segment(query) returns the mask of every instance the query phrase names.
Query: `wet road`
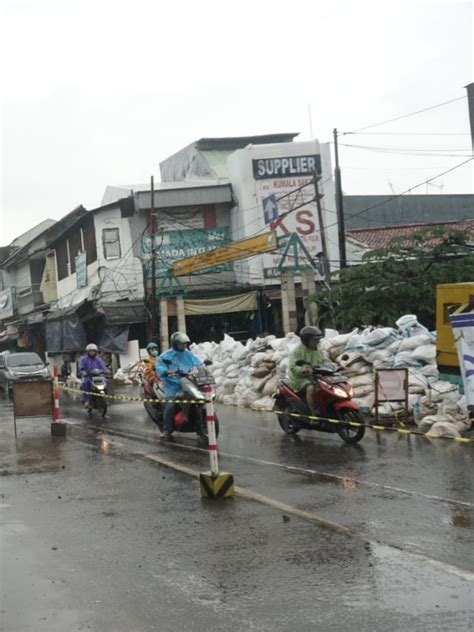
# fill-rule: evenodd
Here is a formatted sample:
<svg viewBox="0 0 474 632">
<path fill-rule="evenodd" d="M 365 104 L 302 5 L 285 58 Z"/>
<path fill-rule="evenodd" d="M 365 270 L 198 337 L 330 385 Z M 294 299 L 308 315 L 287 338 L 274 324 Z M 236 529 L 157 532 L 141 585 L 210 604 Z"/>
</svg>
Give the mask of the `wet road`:
<svg viewBox="0 0 474 632">
<path fill-rule="evenodd" d="M 347 447 L 337 436 L 303 432 L 296 437 L 285 437 L 272 415 L 221 407 L 220 461 L 223 468 L 233 473 L 238 485 L 295 508 L 295 514 L 238 496 L 219 503 L 199 499 L 196 480 L 156 464 L 149 457 L 158 456 L 200 472 L 208 467 L 208 456 L 192 436 L 178 436 L 174 444 L 160 445 L 155 427 L 136 402 L 111 405 L 109 418 L 86 420 L 73 396 L 62 395 L 63 416 L 71 422 L 66 440 L 53 440 L 44 422 L 20 420 L 18 442 L 14 442 L 12 422 L 7 408 L 0 416 L 0 451 L 2 538 L 2 615 L 5 630 L 98 630 L 102 631 L 193 630 L 369 630 L 473 630 L 474 548 L 473 447 L 369 431 L 361 444 Z M 355 531 L 347 536 L 298 517 L 298 509 Z"/>
</svg>

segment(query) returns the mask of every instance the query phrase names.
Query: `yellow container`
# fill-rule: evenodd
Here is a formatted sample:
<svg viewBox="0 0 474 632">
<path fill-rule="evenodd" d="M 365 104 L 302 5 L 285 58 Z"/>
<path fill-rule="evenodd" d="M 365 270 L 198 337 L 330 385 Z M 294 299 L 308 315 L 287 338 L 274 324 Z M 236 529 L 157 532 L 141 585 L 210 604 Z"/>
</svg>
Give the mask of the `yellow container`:
<svg viewBox="0 0 474 632">
<path fill-rule="evenodd" d="M 437 355 L 437 362 L 440 367 L 446 367 L 459 368 L 459 363 L 455 343 L 449 318 L 449 314 L 461 305 L 470 304 L 474 305 L 474 282 L 467 283 L 445 284 L 437 285 L 436 304 Z"/>
</svg>

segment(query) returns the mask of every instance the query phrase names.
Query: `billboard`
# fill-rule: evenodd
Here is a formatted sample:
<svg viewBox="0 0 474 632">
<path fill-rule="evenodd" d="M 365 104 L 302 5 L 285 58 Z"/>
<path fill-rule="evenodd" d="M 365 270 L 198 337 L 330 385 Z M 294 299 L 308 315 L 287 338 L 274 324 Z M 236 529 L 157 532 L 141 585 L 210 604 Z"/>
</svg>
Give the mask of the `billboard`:
<svg viewBox="0 0 474 632">
<path fill-rule="evenodd" d="M 276 249 L 278 244 L 275 230 L 270 232 L 244 240 L 237 241 L 201 254 L 177 261 L 173 263 L 173 271 L 176 276 L 181 276 L 189 274 L 199 270 L 208 269 L 214 269 L 220 264 L 245 258 L 258 254 Z"/>
<path fill-rule="evenodd" d="M 231 240 L 228 227 L 220 227 L 207 230 L 189 230 L 171 231 L 156 235 L 156 251 L 155 274 L 157 278 L 167 276 L 175 261 L 199 255 L 228 244 Z M 142 237 L 142 256 L 145 264 L 147 277 L 151 279 L 152 273 L 151 251 L 152 245 L 152 235 L 146 232 Z M 205 269 L 206 273 L 232 270 L 232 263 L 226 263 Z"/>
<path fill-rule="evenodd" d="M 315 263 L 322 250 L 322 246 L 316 205 L 314 200 L 315 194 L 312 176 L 306 178 L 283 178 L 261 179 L 255 181 L 257 199 L 262 206 L 265 221 L 269 218 L 268 204 L 269 200 L 276 202 L 277 211 L 272 210 L 276 218 L 270 224 L 277 232 L 277 236 L 281 238 L 296 233 Z M 266 254 L 263 261 L 264 273 L 265 278 L 274 278 L 282 274 L 278 267 L 281 262 L 282 254 L 277 252 L 273 254 Z M 312 266 L 309 261 L 303 266 L 300 260 L 299 269 Z M 289 266 L 290 262 L 286 261 L 283 266 Z"/>
</svg>

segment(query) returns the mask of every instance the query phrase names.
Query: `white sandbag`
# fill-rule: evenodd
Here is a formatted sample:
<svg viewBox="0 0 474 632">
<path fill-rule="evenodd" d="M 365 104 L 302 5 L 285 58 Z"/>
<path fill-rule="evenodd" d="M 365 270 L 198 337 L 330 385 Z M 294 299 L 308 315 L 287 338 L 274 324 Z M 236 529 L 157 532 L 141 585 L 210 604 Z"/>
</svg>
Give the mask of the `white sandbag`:
<svg viewBox="0 0 474 632">
<path fill-rule="evenodd" d="M 250 363 L 252 367 L 254 367 L 258 366 L 264 361 L 266 354 L 265 352 L 256 352 L 252 357 Z"/>
<path fill-rule="evenodd" d="M 365 346 L 362 333 L 359 333 L 359 330 L 355 330 L 350 336 L 345 345 L 344 351 L 348 351 L 364 350 Z"/>
<path fill-rule="evenodd" d="M 230 406 L 234 406 L 236 405 L 236 401 L 234 396 L 232 395 L 227 394 L 222 397 L 222 404 Z"/>
<path fill-rule="evenodd" d="M 397 320 L 396 324 L 402 333 L 406 337 L 411 337 L 417 335 L 421 333 L 428 333 L 428 329 L 419 323 L 416 315 L 404 315 Z"/>
<path fill-rule="evenodd" d="M 393 328 L 389 327 L 383 327 L 381 328 L 376 328 L 371 331 L 365 330 L 362 336 L 363 343 L 370 347 L 375 347 L 379 349 L 387 347 L 392 342 L 400 336 Z"/>
<path fill-rule="evenodd" d="M 427 364 L 433 363 L 436 359 L 436 346 L 433 344 L 427 344 L 416 348 L 412 354 L 412 358 L 415 360 L 421 361 Z"/>
<path fill-rule="evenodd" d="M 459 433 L 461 435 L 462 435 L 470 430 L 471 424 L 471 422 L 467 417 L 463 420 L 459 419 L 453 423 L 453 425 Z"/>
<path fill-rule="evenodd" d="M 289 358 L 284 358 L 280 363 L 278 367 L 277 368 L 278 375 L 282 377 L 286 375 L 288 368 L 289 362 Z"/>
<path fill-rule="evenodd" d="M 359 353 L 355 352 L 346 352 L 346 351 L 337 357 L 337 362 L 342 368 L 347 368 L 359 361 L 361 357 Z"/>
<path fill-rule="evenodd" d="M 450 438 L 460 437 L 460 434 L 453 423 L 445 421 L 436 421 L 431 427 L 429 434 L 440 437 L 452 437 Z"/>
<path fill-rule="evenodd" d="M 401 346 L 403 342 L 406 339 L 397 339 L 399 340 L 395 340 L 392 342 L 390 344 L 386 349 L 391 353 L 395 355 L 400 349 L 401 351 Z"/>
<path fill-rule="evenodd" d="M 413 358 L 412 351 L 400 351 L 394 356 L 393 363 L 393 368 L 403 368 L 411 366 L 422 367 L 421 363 L 417 359 Z"/>
<path fill-rule="evenodd" d="M 432 402 L 441 402 L 446 394 L 453 391 L 458 391 L 457 385 L 451 383 L 443 380 L 438 380 L 438 381 L 431 383 L 427 389 L 426 393 L 430 397 Z"/>
<path fill-rule="evenodd" d="M 273 375 L 266 383 L 263 388 L 262 392 L 264 396 L 270 396 L 277 392 L 278 388 L 278 377 L 277 375 Z"/>
<path fill-rule="evenodd" d="M 413 350 L 423 345 L 431 343 L 432 339 L 431 335 L 427 331 L 408 338 L 403 338 L 400 342 L 399 351 Z"/>
<path fill-rule="evenodd" d="M 392 368 L 392 366 L 393 362 L 391 358 L 390 360 L 386 359 L 388 360 L 375 360 L 373 363 L 373 369 L 375 370 L 388 369 Z"/>
<path fill-rule="evenodd" d="M 392 416 L 396 413 L 403 409 L 403 405 L 398 402 L 384 402 L 378 405 L 378 409 L 379 415 L 384 416 Z"/>
<path fill-rule="evenodd" d="M 436 415 L 430 415 L 423 417 L 417 424 L 418 430 L 423 433 L 424 433 L 428 432 L 436 421 L 438 421 Z"/>
<path fill-rule="evenodd" d="M 265 377 L 261 378 L 252 378 L 251 389 L 259 393 L 262 390 L 266 383 L 271 377 L 271 375 L 270 374 Z"/>
<path fill-rule="evenodd" d="M 274 402 L 273 398 L 269 397 L 270 396 L 266 396 L 256 400 L 251 403 L 251 408 L 254 410 L 265 410 L 269 411 L 273 410 Z"/>
<path fill-rule="evenodd" d="M 364 397 L 353 398 L 353 400 L 360 408 L 369 412 L 373 409 L 375 400 L 375 395 L 372 393 L 370 393 Z"/>
<path fill-rule="evenodd" d="M 352 333 L 347 333 L 349 334 L 340 334 L 330 338 L 331 347 L 344 347 L 349 339 L 352 335 Z"/>
<path fill-rule="evenodd" d="M 222 386 L 223 390 L 227 393 L 232 393 L 234 392 L 238 382 L 238 378 L 234 378 L 236 379 L 229 379 L 225 380 L 222 382 Z"/>
<path fill-rule="evenodd" d="M 372 365 L 369 364 L 364 361 L 358 361 L 351 365 L 343 371 L 345 375 L 349 376 L 354 375 L 358 375 L 366 373 L 372 373 L 373 371 Z"/>
<path fill-rule="evenodd" d="M 423 375 L 429 378 L 434 378 L 435 381 L 439 380 L 439 370 L 435 364 L 427 364 L 427 365 L 419 369 L 419 372 Z"/>
<path fill-rule="evenodd" d="M 365 385 L 369 385 L 373 386 L 374 384 L 374 376 L 370 373 L 367 373 L 352 377 L 350 380 L 351 385 L 355 388 L 359 386 Z"/>
<path fill-rule="evenodd" d="M 251 373 L 252 377 L 261 378 L 265 377 L 269 375 L 271 371 L 269 367 L 266 365 L 261 365 L 251 369 Z"/>
<path fill-rule="evenodd" d="M 270 347 L 275 351 L 276 351 L 280 350 L 282 346 L 285 342 L 285 339 L 283 338 L 276 338 L 270 342 Z"/>
<path fill-rule="evenodd" d="M 361 354 L 364 360 L 372 364 L 376 361 L 392 365 L 393 357 L 389 351 L 385 349 L 379 349 L 367 348 L 369 349 Z"/>
<path fill-rule="evenodd" d="M 335 337 L 339 335 L 339 332 L 336 330 L 328 328 L 327 327 L 324 331 L 324 339 L 327 340 L 333 339 Z"/>
<path fill-rule="evenodd" d="M 373 385 L 368 384 L 366 385 L 361 385 L 354 388 L 354 397 L 357 398 L 361 398 L 365 397 L 374 391 L 374 389 Z"/>
<path fill-rule="evenodd" d="M 342 346 L 331 346 L 326 352 L 326 356 L 331 360 L 335 362 L 342 352 L 344 347 Z"/>
</svg>

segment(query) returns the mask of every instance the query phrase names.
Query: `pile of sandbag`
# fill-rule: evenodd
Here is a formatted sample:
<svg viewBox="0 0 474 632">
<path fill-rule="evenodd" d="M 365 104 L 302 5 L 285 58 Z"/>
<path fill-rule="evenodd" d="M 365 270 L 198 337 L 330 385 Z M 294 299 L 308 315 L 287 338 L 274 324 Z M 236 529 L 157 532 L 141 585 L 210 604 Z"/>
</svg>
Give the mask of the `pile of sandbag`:
<svg viewBox="0 0 474 632">
<path fill-rule="evenodd" d="M 436 336 L 419 323 L 415 315 L 405 315 L 396 321 L 396 327 L 368 327 L 341 334 L 337 330 L 326 329 L 320 347 L 328 359 L 338 364 L 353 386 L 355 400 L 368 414 L 373 410 L 375 398 L 374 374 L 376 370 L 386 368 L 407 368 L 409 373 L 409 409 L 422 432 L 429 431 L 440 436 L 456 436 L 469 428 L 469 423 L 466 403 L 457 386 L 448 382 L 439 380 L 439 373 L 436 363 Z M 271 410 L 273 406 L 272 395 L 276 392 L 278 380 L 286 374 L 290 354 L 300 341 L 296 334 L 290 333 L 284 338 L 268 337 L 248 340 L 245 345 L 226 335 L 221 343 L 207 342 L 191 346 L 192 351 L 203 360 L 211 360 L 212 364 L 210 368 L 216 380 L 216 400 L 220 403 L 252 408 L 256 410 Z M 395 402 L 385 402 L 379 406 L 379 414 L 391 416 L 402 410 L 403 404 Z"/>
<path fill-rule="evenodd" d="M 284 338 L 278 339 L 274 336 L 269 336 L 255 340 L 249 339 L 245 345 L 226 335 L 220 344 L 207 342 L 192 346 L 190 350 L 203 360 L 212 360 L 212 365 L 210 369 L 216 381 L 216 400 L 220 403 L 248 407 L 258 410 L 271 410 L 273 406 L 272 395 L 276 392 L 279 379 L 285 376 L 290 354 L 299 343 L 299 337 L 291 333 Z"/>
</svg>

